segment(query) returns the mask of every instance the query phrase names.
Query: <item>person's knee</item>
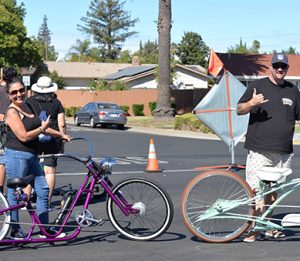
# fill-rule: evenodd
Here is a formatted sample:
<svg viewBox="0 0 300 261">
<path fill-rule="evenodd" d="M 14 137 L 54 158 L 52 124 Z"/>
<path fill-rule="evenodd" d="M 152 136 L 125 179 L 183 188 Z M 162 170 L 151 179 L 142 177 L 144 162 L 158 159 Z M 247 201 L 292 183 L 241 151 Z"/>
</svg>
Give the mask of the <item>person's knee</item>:
<svg viewBox="0 0 300 261">
<path fill-rule="evenodd" d="M 35 191 L 38 198 L 43 199 L 47 199 L 48 197 L 49 192 L 49 188 L 46 184 L 46 186 L 41 186 L 35 187 Z"/>
<path fill-rule="evenodd" d="M 45 166 L 44 167 L 44 171 L 45 175 L 51 174 L 55 174 L 56 170 L 56 168 L 55 167 Z"/>
</svg>

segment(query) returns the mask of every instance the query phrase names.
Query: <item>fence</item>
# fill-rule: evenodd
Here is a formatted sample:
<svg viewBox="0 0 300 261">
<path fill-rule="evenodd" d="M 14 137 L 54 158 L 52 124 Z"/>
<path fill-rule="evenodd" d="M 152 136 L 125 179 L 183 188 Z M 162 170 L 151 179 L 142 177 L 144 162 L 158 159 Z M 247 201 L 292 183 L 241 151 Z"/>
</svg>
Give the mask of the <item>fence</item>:
<svg viewBox="0 0 300 261">
<path fill-rule="evenodd" d="M 57 94 L 59 99 L 62 103 L 65 108 L 70 107 L 83 107 L 86 103 L 94 101 L 95 102 L 111 102 L 116 103 L 120 105 L 126 105 L 130 107 L 129 112 L 130 115 L 133 115 L 132 108 L 132 104 L 144 104 L 144 115 L 151 115 L 151 112 L 149 108 L 149 102 L 157 101 L 158 89 L 142 89 L 140 90 L 114 91 L 100 91 L 76 90 L 58 90 Z M 193 109 L 209 91 L 208 89 L 193 89 L 191 90 L 171 90 L 171 96 L 176 105 L 176 109 L 177 113 L 182 113 L 191 112 Z"/>
</svg>

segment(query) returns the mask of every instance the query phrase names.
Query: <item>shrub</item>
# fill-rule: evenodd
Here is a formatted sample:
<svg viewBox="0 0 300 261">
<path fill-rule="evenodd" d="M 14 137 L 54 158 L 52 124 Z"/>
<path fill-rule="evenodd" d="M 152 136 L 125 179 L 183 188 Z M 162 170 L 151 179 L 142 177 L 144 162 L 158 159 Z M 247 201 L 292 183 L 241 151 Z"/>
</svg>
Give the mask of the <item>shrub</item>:
<svg viewBox="0 0 300 261">
<path fill-rule="evenodd" d="M 128 110 L 129 112 L 129 106 L 127 105 L 120 105 L 120 108 L 128 115 L 129 115 Z"/>
<path fill-rule="evenodd" d="M 109 86 L 108 81 L 104 80 L 91 80 L 88 85 L 89 89 L 93 91 L 100 90 L 108 90 L 109 88 Z"/>
<path fill-rule="evenodd" d="M 132 107 L 133 112 L 135 116 L 144 116 L 143 109 L 144 111 L 144 104 L 133 104 Z"/>
<path fill-rule="evenodd" d="M 211 129 L 210 129 L 200 120 L 193 114 L 192 113 L 188 113 L 183 115 L 177 116 L 179 115 L 175 116 L 175 118 L 174 129 L 181 130 L 185 130 L 198 131 L 204 133 L 213 133 Z"/>
<path fill-rule="evenodd" d="M 58 89 L 63 89 L 66 85 L 66 84 L 63 77 L 58 75 L 58 73 L 55 69 L 53 72 L 48 75 L 51 79 L 53 83 L 54 82 L 58 85 Z"/>
<path fill-rule="evenodd" d="M 120 81 L 115 81 L 111 83 L 105 80 L 93 80 L 89 83 L 88 87 L 93 91 L 100 90 L 104 91 L 107 90 L 111 91 L 124 90 L 128 90 L 129 88 L 127 85 Z"/>
<path fill-rule="evenodd" d="M 68 117 L 74 117 L 75 113 L 81 108 L 79 107 L 68 107 L 70 108 L 65 108 L 65 116 Z"/>
<path fill-rule="evenodd" d="M 121 90 L 128 90 L 129 88 L 128 86 L 121 81 L 115 81 L 111 83 L 110 86 L 110 90 L 116 91 Z"/>
<path fill-rule="evenodd" d="M 152 114 L 155 108 L 156 108 L 157 102 L 149 102 L 148 106 L 149 104 L 149 108 L 150 110 Z"/>
</svg>

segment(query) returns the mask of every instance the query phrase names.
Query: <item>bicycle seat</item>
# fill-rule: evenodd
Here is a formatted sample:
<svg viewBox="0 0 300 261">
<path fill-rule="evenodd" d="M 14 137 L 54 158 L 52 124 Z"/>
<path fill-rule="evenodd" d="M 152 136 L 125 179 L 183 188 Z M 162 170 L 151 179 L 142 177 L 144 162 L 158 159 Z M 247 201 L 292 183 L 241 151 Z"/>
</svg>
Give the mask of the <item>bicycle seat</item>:
<svg viewBox="0 0 300 261">
<path fill-rule="evenodd" d="M 257 174 L 259 179 L 265 181 L 276 182 L 282 180 L 280 179 L 285 179 L 288 175 L 292 174 L 292 169 L 288 168 L 269 167 L 263 167 L 263 168 L 259 170 Z"/>
<path fill-rule="evenodd" d="M 34 180 L 34 176 L 32 175 L 30 175 L 24 178 L 20 178 L 16 177 L 17 178 L 11 178 L 7 180 L 7 187 L 13 189 L 18 188 L 16 187 L 24 188 Z"/>
</svg>

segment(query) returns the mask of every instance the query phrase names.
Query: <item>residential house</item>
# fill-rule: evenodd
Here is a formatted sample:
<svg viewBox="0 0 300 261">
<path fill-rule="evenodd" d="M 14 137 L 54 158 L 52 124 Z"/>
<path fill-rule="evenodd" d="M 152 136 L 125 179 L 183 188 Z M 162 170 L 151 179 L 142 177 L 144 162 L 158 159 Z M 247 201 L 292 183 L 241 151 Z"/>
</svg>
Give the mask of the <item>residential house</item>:
<svg viewBox="0 0 300 261">
<path fill-rule="evenodd" d="M 218 57 L 220 58 L 223 63 L 225 68 L 229 71 L 246 86 L 252 81 L 266 77 L 269 75 L 269 68 L 271 64 L 272 54 L 243 54 L 221 53 L 217 53 Z M 300 89 L 300 55 L 290 55 L 289 53 L 288 57 L 290 66 L 287 74 L 285 79 L 291 82 L 295 85 Z"/>
<path fill-rule="evenodd" d="M 142 66 L 128 67 L 122 69 L 115 73 L 106 76 L 101 79 L 111 81 L 121 81 L 126 84 L 132 89 L 142 88 L 153 89 L 157 88 L 156 69 L 157 65 L 140 65 Z M 208 88 L 208 82 L 207 71 L 202 67 L 198 65 L 185 65 L 175 64 L 175 72 L 172 87 L 174 89 L 189 89 Z"/>
<path fill-rule="evenodd" d="M 157 82 L 155 77 L 156 65 L 140 65 L 138 60 L 134 59 L 132 64 L 108 63 L 69 62 L 56 62 L 48 61 L 44 62 L 49 72 L 57 71 L 58 75 L 64 78 L 66 85 L 65 89 L 79 89 L 86 88 L 92 80 L 102 80 L 113 81 L 118 80 L 123 82 L 131 88 L 145 88 L 150 89 L 157 88 Z M 187 89 L 208 88 L 207 78 L 207 71 L 202 67 L 198 65 L 182 65 L 176 64 L 175 69 L 175 75 L 173 85 L 173 89 Z"/>
<path fill-rule="evenodd" d="M 91 81 L 96 80 L 121 69 L 128 67 L 128 64 L 110 63 L 105 63 L 83 62 L 63 62 L 45 61 L 44 63 L 50 73 L 51 72 L 56 71 L 64 80 L 66 84 L 65 89 L 80 89 L 88 87 Z"/>
</svg>

